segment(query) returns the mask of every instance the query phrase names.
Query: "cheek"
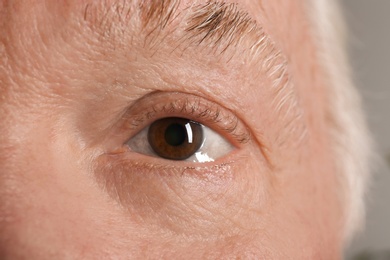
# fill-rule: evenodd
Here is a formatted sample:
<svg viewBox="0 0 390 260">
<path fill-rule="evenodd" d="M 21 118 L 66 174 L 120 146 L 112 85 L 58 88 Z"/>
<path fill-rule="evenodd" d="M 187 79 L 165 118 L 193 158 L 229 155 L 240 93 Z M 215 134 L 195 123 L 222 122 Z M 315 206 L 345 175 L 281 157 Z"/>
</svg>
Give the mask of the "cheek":
<svg viewBox="0 0 390 260">
<path fill-rule="evenodd" d="M 275 193 L 271 195 L 274 203 L 270 209 L 271 213 L 268 225 L 270 231 L 273 235 L 274 243 L 279 248 L 285 248 L 285 252 L 289 252 L 288 255 L 303 255 L 311 259 L 338 259 L 341 251 L 343 226 L 342 217 L 342 198 L 340 195 L 340 189 L 341 185 L 338 179 L 335 175 L 334 165 L 325 146 L 316 142 L 311 149 L 307 149 L 307 153 L 303 152 L 301 159 L 295 160 L 286 160 L 284 163 L 284 170 L 276 174 L 278 175 L 275 185 Z"/>
<path fill-rule="evenodd" d="M 90 162 L 81 151 L 72 146 L 75 142 L 70 133 L 65 131 L 58 136 L 51 131 L 52 123 L 42 120 L 32 129 L 28 129 L 25 136 L 20 136 L 19 140 L 21 145 L 14 145 L 13 156 L 1 162 L 5 167 L 4 175 L 13 177 L 2 178 L 0 182 L 1 197 L 0 202 L 0 208 L 3 209 L 0 220 L 0 258 L 53 259 L 92 259 L 97 256 L 104 258 L 115 255 L 119 248 L 130 245 L 129 252 L 134 248 L 140 248 L 145 241 L 146 231 L 123 218 L 123 210 L 107 196 L 94 182 L 92 172 L 86 167 Z M 7 212 L 7 217 L 3 218 L 3 212 Z"/>
<path fill-rule="evenodd" d="M 82 247 L 84 243 L 77 243 L 73 241 L 88 241 L 86 234 L 81 231 L 95 221 L 92 213 L 97 213 L 97 208 L 93 207 L 94 196 L 97 195 L 87 178 L 87 174 L 75 166 L 75 154 L 66 142 L 59 144 L 53 143 L 52 133 L 47 122 L 40 121 L 30 129 L 25 129 L 26 134 L 18 137 L 18 143 L 14 145 L 13 156 L 2 162 L 6 167 L 6 175 L 13 177 L 5 180 L 2 184 L 7 192 L 5 197 L 7 212 L 9 212 L 9 219 L 1 225 L 4 230 L 2 237 L 6 241 L 1 245 L 3 250 L 27 255 L 46 256 L 56 252 L 61 248 L 65 250 L 74 247 Z"/>
<path fill-rule="evenodd" d="M 48 110 L 26 109 L 20 107 L 12 113 L 13 118 L 6 118 L 9 131 L 6 137 L 8 149 L 0 149 L 0 163 L 1 167 L 0 182 L 0 258 L 13 259 L 75 259 L 84 258 L 82 254 L 96 254 L 104 256 L 108 235 L 114 229 L 119 210 L 101 191 L 93 181 L 92 174 L 87 166 L 90 161 L 77 145 L 76 135 L 65 125 L 59 126 L 59 119 L 65 116 L 54 109 Z M 44 104 L 44 100 L 37 98 L 40 104 Z M 111 236 L 111 241 L 117 241 Z"/>
<path fill-rule="evenodd" d="M 110 156 L 103 156 L 98 159 L 95 172 L 99 184 L 102 189 L 108 192 L 109 196 L 123 206 L 130 222 L 140 224 L 146 228 L 151 227 L 158 227 L 158 231 L 162 236 L 166 233 L 171 233 L 184 238 L 198 237 L 210 240 L 216 240 L 221 236 L 240 233 L 241 229 L 256 229 L 261 221 L 258 215 L 268 200 L 268 193 L 271 186 L 266 166 L 262 164 L 261 160 L 255 161 L 246 156 L 238 156 L 238 159 L 225 164 L 191 168 L 169 167 L 158 165 L 149 159 L 144 163 L 145 157 L 141 155 L 131 154 L 129 155 L 120 155 L 117 159 Z"/>
</svg>

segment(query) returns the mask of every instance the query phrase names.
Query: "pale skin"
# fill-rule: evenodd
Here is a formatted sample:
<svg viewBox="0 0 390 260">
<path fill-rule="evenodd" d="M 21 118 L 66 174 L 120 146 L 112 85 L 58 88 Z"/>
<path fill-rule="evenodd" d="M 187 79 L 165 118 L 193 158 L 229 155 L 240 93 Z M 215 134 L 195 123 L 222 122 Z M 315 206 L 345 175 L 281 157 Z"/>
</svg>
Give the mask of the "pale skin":
<svg viewBox="0 0 390 260">
<path fill-rule="evenodd" d="M 201 41 L 204 33 L 193 36 L 187 26 L 196 9 L 204 6 L 206 1 L 181 1 L 175 8 L 174 15 L 164 27 L 156 27 L 158 19 L 141 12 L 138 0 L 100 3 L 83 1 L 0 2 L 0 259 L 7 259 L 309 259 L 341 259 L 343 222 L 341 186 L 335 172 L 329 138 L 324 130 L 328 127 L 325 106 L 327 100 L 325 79 L 318 65 L 317 50 L 308 26 L 309 20 L 303 1 L 271 1 L 249 0 L 237 1 L 237 10 L 248 15 L 257 25 L 255 33 L 237 37 L 239 41 L 231 43 L 228 38 L 216 43 L 213 37 Z M 213 162 L 173 161 L 138 152 L 129 146 L 129 141 L 155 120 L 166 117 L 187 118 L 198 122 L 213 130 L 232 145 L 232 149 L 218 152 Z M 266 35 L 266 45 L 251 49 L 256 38 Z"/>
</svg>

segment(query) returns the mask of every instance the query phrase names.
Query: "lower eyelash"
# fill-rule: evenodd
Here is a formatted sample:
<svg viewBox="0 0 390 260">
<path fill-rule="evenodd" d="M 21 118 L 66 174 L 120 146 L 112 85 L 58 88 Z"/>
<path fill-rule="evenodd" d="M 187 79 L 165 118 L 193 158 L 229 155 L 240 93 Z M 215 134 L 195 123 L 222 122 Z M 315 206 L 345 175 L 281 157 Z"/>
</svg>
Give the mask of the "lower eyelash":
<svg viewBox="0 0 390 260">
<path fill-rule="evenodd" d="M 196 176 L 199 178 L 203 178 L 211 173 L 214 177 L 212 178 L 229 179 L 233 178 L 231 166 L 236 162 L 230 161 L 218 164 L 212 162 L 194 166 L 188 166 L 188 163 L 184 163 L 180 166 L 180 162 L 176 162 L 175 166 L 162 163 L 160 159 L 148 159 L 148 162 L 144 162 L 141 155 L 131 152 L 124 152 L 122 153 L 103 154 L 97 159 L 96 166 L 96 173 L 101 172 L 99 173 L 111 171 L 117 174 L 122 173 L 124 178 L 126 176 L 131 176 L 131 174 L 140 174 L 144 175 L 151 174 L 162 176 L 177 177 L 182 177 L 183 175 Z M 103 176 L 101 177 L 107 178 L 107 176 Z"/>
</svg>

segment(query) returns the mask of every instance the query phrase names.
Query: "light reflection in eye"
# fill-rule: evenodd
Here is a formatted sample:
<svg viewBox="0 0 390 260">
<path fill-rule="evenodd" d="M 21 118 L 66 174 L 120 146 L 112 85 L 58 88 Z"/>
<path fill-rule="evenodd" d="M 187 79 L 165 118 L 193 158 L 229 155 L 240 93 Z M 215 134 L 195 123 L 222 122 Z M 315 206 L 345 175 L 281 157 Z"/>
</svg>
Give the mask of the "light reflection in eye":
<svg viewBox="0 0 390 260">
<path fill-rule="evenodd" d="M 213 162 L 214 160 L 214 159 L 209 157 L 207 153 L 200 152 L 196 152 L 198 153 L 195 153 L 195 158 L 196 156 L 197 161 L 202 163 L 205 162 Z"/>
<path fill-rule="evenodd" d="M 185 126 L 187 131 L 188 137 L 188 141 L 189 143 L 193 143 L 193 136 L 191 127 L 190 123 L 187 123 Z"/>
<path fill-rule="evenodd" d="M 234 148 L 232 144 L 225 139 L 219 134 L 207 127 L 197 122 L 188 119 L 171 117 L 159 119 L 154 122 L 128 141 L 127 144 L 132 151 L 143 154 L 170 160 L 180 160 L 203 163 L 208 162 L 212 162 L 221 157 L 231 152 Z"/>
</svg>

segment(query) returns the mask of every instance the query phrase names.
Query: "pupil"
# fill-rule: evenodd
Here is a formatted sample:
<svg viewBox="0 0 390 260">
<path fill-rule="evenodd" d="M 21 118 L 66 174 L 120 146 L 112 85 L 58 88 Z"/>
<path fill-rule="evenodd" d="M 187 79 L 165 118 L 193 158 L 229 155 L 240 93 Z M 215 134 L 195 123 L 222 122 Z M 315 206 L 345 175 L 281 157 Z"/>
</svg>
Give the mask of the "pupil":
<svg viewBox="0 0 390 260">
<path fill-rule="evenodd" d="M 182 145 L 185 141 L 187 136 L 187 132 L 185 127 L 183 125 L 179 124 L 170 124 L 172 125 L 168 126 L 165 132 L 165 140 L 169 145 L 173 146 L 177 146 Z"/>
</svg>

